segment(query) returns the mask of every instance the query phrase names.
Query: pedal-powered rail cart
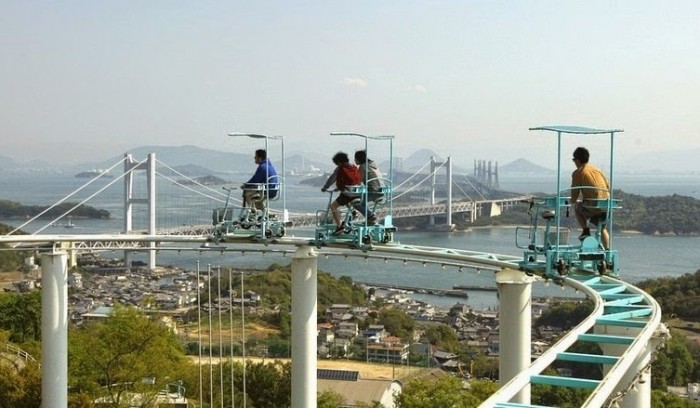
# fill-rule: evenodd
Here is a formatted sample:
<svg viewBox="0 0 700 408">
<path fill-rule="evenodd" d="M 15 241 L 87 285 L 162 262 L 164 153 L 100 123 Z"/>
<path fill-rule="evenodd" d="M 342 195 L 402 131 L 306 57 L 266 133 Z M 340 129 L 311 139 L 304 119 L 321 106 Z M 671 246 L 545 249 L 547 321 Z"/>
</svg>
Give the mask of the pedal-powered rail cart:
<svg viewBox="0 0 700 408">
<path fill-rule="evenodd" d="M 614 144 L 615 134 L 624 131 L 620 129 L 601 129 L 573 126 L 543 126 L 530 128 L 530 130 L 547 131 L 557 133 L 557 165 L 556 196 L 536 197 L 528 200 L 532 217 L 530 226 L 516 228 L 516 247 L 525 249 L 523 259 L 520 263 L 521 268 L 525 271 L 553 278 L 568 274 L 573 269 L 587 270 L 613 276 L 619 276 L 618 252 L 613 247 L 613 211 L 620 208 L 620 200 L 613 198 L 614 184 Z M 570 177 L 564 186 L 562 182 L 562 139 L 565 135 L 577 138 L 587 138 L 592 136 L 607 135 L 610 141 L 610 151 L 608 175 L 609 188 L 604 189 L 593 186 L 580 186 L 581 190 L 588 189 L 607 190 L 599 195 L 605 198 L 587 199 L 580 204 L 601 215 L 595 231 L 588 236 L 581 236 L 579 240 L 569 238 L 569 228 L 563 225 L 562 215 L 574 217 L 576 203 L 571 202 L 571 192 Z M 603 225 L 609 234 L 608 247 L 604 247 L 601 235 Z"/>
</svg>

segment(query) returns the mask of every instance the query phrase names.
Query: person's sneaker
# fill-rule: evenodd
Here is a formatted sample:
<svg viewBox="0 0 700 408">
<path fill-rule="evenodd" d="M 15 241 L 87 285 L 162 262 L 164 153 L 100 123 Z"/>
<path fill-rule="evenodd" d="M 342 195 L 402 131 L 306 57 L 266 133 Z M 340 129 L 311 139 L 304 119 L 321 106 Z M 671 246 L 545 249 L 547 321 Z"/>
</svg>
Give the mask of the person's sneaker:
<svg viewBox="0 0 700 408">
<path fill-rule="evenodd" d="M 376 224 L 377 220 L 377 216 L 373 214 L 368 217 L 367 221 L 369 225 L 372 225 Z"/>
<path fill-rule="evenodd" d="M 582 231 L 581 235 L 579 235 L 578 239 L 582 241 L 586 238 L 590 236 L 590 229 L 586 228 Z"/>
<path fill-rule="evenodd" d="M 345 231 L 345 223 L 341 223 L 341 225 L 337 227 L 335 231 L 334 230 L 333 235 L 339 235 Z"/>
</svg>

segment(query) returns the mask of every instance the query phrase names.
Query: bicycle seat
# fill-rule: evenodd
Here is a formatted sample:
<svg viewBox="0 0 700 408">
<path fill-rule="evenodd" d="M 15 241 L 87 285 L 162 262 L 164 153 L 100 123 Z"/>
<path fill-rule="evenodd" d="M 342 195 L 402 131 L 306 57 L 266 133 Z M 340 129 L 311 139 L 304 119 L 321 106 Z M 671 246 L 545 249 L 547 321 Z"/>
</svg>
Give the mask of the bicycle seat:
<svg viewBox="0 0 700 408">
<path fill-rule="evenodd" d="M 541 215 L 543 219 L 547 220 L 551 220 L 555 218 L 556 214 L 556 212 L 552 210 L 545 210 L 547 211 L 543 211 Z"/>
</svg>

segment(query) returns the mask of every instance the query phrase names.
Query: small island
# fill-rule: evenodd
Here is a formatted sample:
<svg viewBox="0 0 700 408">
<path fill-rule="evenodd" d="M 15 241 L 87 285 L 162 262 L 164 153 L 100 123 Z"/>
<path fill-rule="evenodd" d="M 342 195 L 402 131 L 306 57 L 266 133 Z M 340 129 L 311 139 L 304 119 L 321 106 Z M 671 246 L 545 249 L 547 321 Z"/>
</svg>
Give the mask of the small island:
<svg viewBox="0 0 700 408">
<path fill-rule="evenodd" d="M 75 175 L 76 178 L 94 178 L 100 176 L 106 178 L 115 178 L 105 170 L 99 169 L 94 169 L 92 170 L 80 172 Z"/>
<path fill-rule="evenodd" d="M 17 202 L 6 200 L 0 200 L 0 219 L 23 218 L 30 218 L 35 216 L 48 208 L 50 206 L 27 205 L 23 205 Z M 112 218 L 111 214 L 108 210 L 98 209 L 90 206 L 80 205 L 69 213 L 72 218 L 108 219 Z M 58 205 L 44 213 L 44 217 L 57 217 L 62 215 L 78 204 L 67 202 Z"/>
<path fill-rule="evenodd" d="M 205 176 L 197 177 L 193 179 L 182 179 L 177 182 L 182 183 L 180 184 L 187 185 L 198 184 L 207 186 L 212 185 L 219 185 L 228 183 L 228 181 L 216 176 L 210 175 Z"/>
</svg>

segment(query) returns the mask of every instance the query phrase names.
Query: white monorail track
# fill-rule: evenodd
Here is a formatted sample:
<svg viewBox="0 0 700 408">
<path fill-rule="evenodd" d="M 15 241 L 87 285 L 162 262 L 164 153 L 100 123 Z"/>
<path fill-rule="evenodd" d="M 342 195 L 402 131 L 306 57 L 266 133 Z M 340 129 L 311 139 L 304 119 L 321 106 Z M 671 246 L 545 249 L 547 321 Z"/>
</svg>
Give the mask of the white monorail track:
<svg viewBox="0 0 700 408">
<path fill-rule="evenodd" d="M 594 302 L 594 312 L 563 337 L 529 366 L 514 377 L 483 403 L 481 407 L 536 407 L 527 401 L 515 402 L 525 389 L 528 401 L 530 384 L 548 384 L 557 386 L 590 389 L 590 395 L 582 407 L 650 407 L 649 394 L 638 389 L 648 389 L 650 380 L 649 367 L 653 352 L 668 334 L 661 322 L 661 309 L 652 297 L 629 283 L 606 276 L 599 276 L 589 271 L 574 271 L 568 276 L 557 279 L 557 283 L 573 288 L 581 292 Z M 313 238 L 289 236 L 272 240 L 237 239 L 233 242 L 211 243 L 205 237 L 170 235 L 84 234 L 80 235 L 22 235 L 0 236 L 0 244 L 9 244 L 13 250 L 72 250 L 81 252 L 107 250 L 153 251 L 246 252 L 292 254 L 291 246 L 314 246 Z M 393 260 L 497 271 L 504 270 L 519 270 L 520 257 L 464 250 L 400 244 L 396 243 L 372 245 L 359 249 L 340 242 L 314 249 L 320 256 L 360 257 L 366 259 Z M 596 380 L 541 375 L 556 360 L 604 365 L 604 378 Z M 566 351 L 579 340 L 601 344 L 603 355 L 578 354 Z"/>
</svg>

